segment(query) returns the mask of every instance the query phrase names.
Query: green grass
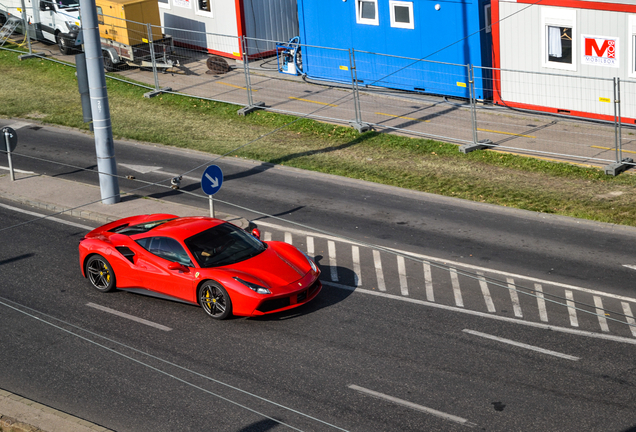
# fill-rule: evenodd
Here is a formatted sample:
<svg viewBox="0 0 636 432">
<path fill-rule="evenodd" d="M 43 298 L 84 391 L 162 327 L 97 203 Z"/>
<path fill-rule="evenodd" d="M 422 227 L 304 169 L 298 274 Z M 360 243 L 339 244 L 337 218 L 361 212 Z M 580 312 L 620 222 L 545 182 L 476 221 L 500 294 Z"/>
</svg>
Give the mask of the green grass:
<svg viewBox="0 0 636 432">
<path fill-rule="evenodd" d="M 492 151 L 480 151 L 464 154 L 459 152 L 456 145 L 425 139 L 417 139 L 374 132 L 359 134 L 353 129 L 319 122 L 290 116 L 261 111 L 242 117 L 236 114 L 237 106 L 228 104 L 167 94 L 151 99 L 143 98 L 146 89 L 114 80 L 107 80 L 113 132 L 115 139 L 129 139 L 184 148 L 257 160 L 354 178 L 426 192 L 540 212 L 564 215 L 617 224 L 636 225 L 636 208 L 634 197 L 636 176 L 625 174 L 615 177 L 606 176 L 602 170 L 540 160 Z M 0 115 L 5 117 L 34 118 L 46 123 L 88 130 L 83 121 L 74 68 L 48 61 L 36 59 L 19 61 L 16 53 L 0 50 Z M 289 126 L 262 138 L 258 138 L 291 122 Z"/>
</svg>

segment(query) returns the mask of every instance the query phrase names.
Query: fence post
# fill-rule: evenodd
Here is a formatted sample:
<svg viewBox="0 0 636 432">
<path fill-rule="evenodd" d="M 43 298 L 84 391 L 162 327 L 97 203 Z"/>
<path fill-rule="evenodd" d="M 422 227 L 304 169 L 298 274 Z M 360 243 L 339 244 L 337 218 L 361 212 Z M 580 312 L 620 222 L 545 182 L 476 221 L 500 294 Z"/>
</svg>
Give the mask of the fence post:
<svg viewBox="0 0 636 432">
<path fill-rule="evenodd" d="M 474 72 L 472 64 L 466 65 L 467 71 L 467 83 L 469 91 L 469 95 L 471 115 L 471 126 L 473 138 L 472 144 L 463 145 L 459 147 L 459 151 L 465 154 L 476 150 L 480 150 L 490 148 L 492 141 L 488 139 L 478 141 L 477 121 L 476 114 L 476 94 Z"/>
<path fill-rule="evenodd" d="M 160 89 L 159 84 L 156 60 L 152 30 L 152 25 L 149 23 L 147 23 L 147 27 L 148 45 L 150 52 L 152 66 L 155 83 L 155 90 L 145 93 L 143 97 L 150 98 L 159 95 L 166 91 L 171 91 L 171 88 Z"/>
<path fill-rule="evenodd" d="M 359 133 L 363 133 L 371 130 L 370 125 L 362 122 L 359 96 L 357 80 L 357 73 L 356 66 L 354 49 L 350 47 L 349 52 L 350 69 L 352 84 L 352 89 L 354 104 L 355 120 L 349 123 L 351 127 L 354 127 Z"/>
<path fill-rule="evenodd" d="M 21 16 L 24 27 L 28 48 L 30 54 L 24 54 L 17 57 L 21 60 L 23 60 L 34 57 L 38 56 L 33 53 L 30 38 L 29 24 L 27 18 L 25 4 L 25 0 L 21 0 L 21 6 L 22 10 L 21 12 Z M 40 56 L 46 56 L 44 53 Z"/>
<path fill-rule="evenodd" d="M 245 107 L 238 110 L 236 114 L 243 116 L 257 109 L 261 109 L 265 106 L 265 102 L 253 102 L 251 86 L 251 80 L 249 70 L 249 59 L 247 51 L 247 44 L 245 36 L 241 36 L 240 39 L 241 43 L 244 72 L 248 103 Z"/>
<path fill-rule="evenodd" d="M 622 158 L 622 130 L 621 125 L 622 121 L 621 117 L 620 98 L 620 77 L 613 77 L 614 103 L 614 107 L 615 143 L 616 162 L 608 165 L 604 168 L 605 174 L 615 176 L 626 170 L 632 166 L 633 162 L 633 158 Z"/>
</svg>

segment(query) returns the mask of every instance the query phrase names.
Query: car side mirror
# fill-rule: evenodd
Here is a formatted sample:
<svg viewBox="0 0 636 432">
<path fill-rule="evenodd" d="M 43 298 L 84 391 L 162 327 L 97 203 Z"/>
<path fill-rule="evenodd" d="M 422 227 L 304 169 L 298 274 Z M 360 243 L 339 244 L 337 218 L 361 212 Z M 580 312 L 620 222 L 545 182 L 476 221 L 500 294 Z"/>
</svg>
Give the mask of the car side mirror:
<svg viewBox="0 0 636 432">
<path fill-rule="evenodd" d="M 258 228 L 254 228 L 251 232 L 251 234 L 255 237 L 260 240 L 261 236 L 260 230 Z"/>
<path fill-rule="evenodd" d="M 168 264 L 168 269 L 171 270 L 178 270 L 184 272 L 189 272 L 189 268 L 177 262 L 172 262 Z"/>
</svg>

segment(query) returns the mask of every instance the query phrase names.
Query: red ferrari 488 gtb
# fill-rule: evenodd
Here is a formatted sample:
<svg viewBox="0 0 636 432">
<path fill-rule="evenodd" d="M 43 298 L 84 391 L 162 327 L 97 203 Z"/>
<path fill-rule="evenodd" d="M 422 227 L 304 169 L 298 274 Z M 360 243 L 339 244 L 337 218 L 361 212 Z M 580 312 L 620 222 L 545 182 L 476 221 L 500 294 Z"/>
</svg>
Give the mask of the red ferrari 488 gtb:
<svg viewBox="0 0 636 432">
<path fill-rule="evenodd" d="M 80 241 L 79 250 L 81 270 L 95 288 L 105 293 L 116 288 L 200 305 L 212 318 L 223 319 L 231 315 L 254 316 L 277 312 L 297 307 L 315 298 L 322 288 L 319 278 L 320 272 L 313 260 L 290 244 L 275 241 L 263 242 L 257 229 L 249 233 L 223 220 L 205 217 L 179 217 L 167 214 L 155 214 L 129 217 L 102 226 L 90 232 Z"/>
</svg>

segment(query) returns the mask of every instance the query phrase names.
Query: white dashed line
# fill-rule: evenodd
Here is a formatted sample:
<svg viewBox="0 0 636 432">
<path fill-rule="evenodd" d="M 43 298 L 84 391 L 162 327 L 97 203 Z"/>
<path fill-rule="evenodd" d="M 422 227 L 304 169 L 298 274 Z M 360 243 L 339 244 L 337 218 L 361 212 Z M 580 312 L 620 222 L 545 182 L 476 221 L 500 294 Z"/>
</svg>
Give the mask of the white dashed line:
<svg viewBox="0 0 636 432">
<path fill-rule="evenodd" d="M 375 266 L 378 288 L 381 291 L 386 291 L 386 289 L 383 272 L 382 268 L 381 257 L 379 251 L 373 249 L 374 266 Z"/>
<path fill-rule="evenodd" d="M 514 279 L 508 277 L 507 280 L 511 301 L 513 306 L 513 310 L 516 317 L 520 318 L 523 317 L 522 311 L 520 305 L 519 299 L 515 284 Z"/>
<path fill-rule="evenodd" d="M 93 230 L 95 228 L 93 227 L 73 222 L 50 216 L 46 218 L 46 215 L 39 213 L 33 212 L 26 210 L 3 204 L 0 204 L 0 207 L 10 210 L 26 214 L 31 216 L 38 217 L 48 220 L 71 226 L 89 231 Z"/>
<path fill-rule="evenodd" d="M 569 315 L 571 326 L 575 327 L 579 326 L 572 291 L 566 290 L 565 289 L 565 293 L 566 299 L 567 299 L 566 304 L 568 308 Z"/>
<path fill-rule="evenodd" d="M 458 278 L 457 270 L 453 268 L 450 268 L 450 274 L 453 290 L 455 302 L 458 307 L 464 307 L 464 305 Z"/>
<path fill-rule="evenodd" d="M 404 297 L 409 295 L 407 283 L 406 270 L 404 257 L 400 256 L 397 256 L 397 260 L 399 279 L 401 293 Z"/>
<path fill-rule="evenodd" d="M 488 339 L 504 343 L 511 345 L 546 354 L 569 360 L 577 361 L 581 358 L 545 349 L 531 345 L 514 341 L 509 339 L 502 338 L 484 333 L 467 329 L 464 329 L 463 332 Z"/>
<path fill-rule="evenodd" d="M 608 332 L 610 331 L 608 325 L 607 320 L 605 317 L 605 312 L 603 306 L 602 299 L 598 296 L 594 296 L 594 302 L 596 309 L 596 313 L 598 317 L 599 324 L 603 332 Z"/>
<path fill-rule="evenodd" d="M 534 284 L 537 297 L 537 302 L 541 321 L 548 322 L 547 312 L 546 305 L 544 297 L 542 285 L 537 283 Z"/>
<path fill-rule="evenodd" d="M 496 311 L 489 289 L 483 273 L 482 272 L 478 272 L 479 275 L 478 278 L 480 286 L 487 308 L 488 312 L 492 313 L 496 312 Z"/>
<path fill-rule="evenodd" d="M 173 329 L 168 327 L 131 315 L 103 306 L 92 303 L 89 303 L 85 305 L 95 309 L 96 309 L 124 318 L 140 323 L 159 329 L 165 331 L 170 331 Z"/>
<path fill-rule="evenodd" d="M 348 385 L 348 388 L 355 390 L 361 393 L 381 399 L 422 412 L 469 427 L 475 427 L 476 425 L 463 418 L 420 405 L 401 399 L 371 390 L 351 384 L 353 385 Z"/>
</svg>

